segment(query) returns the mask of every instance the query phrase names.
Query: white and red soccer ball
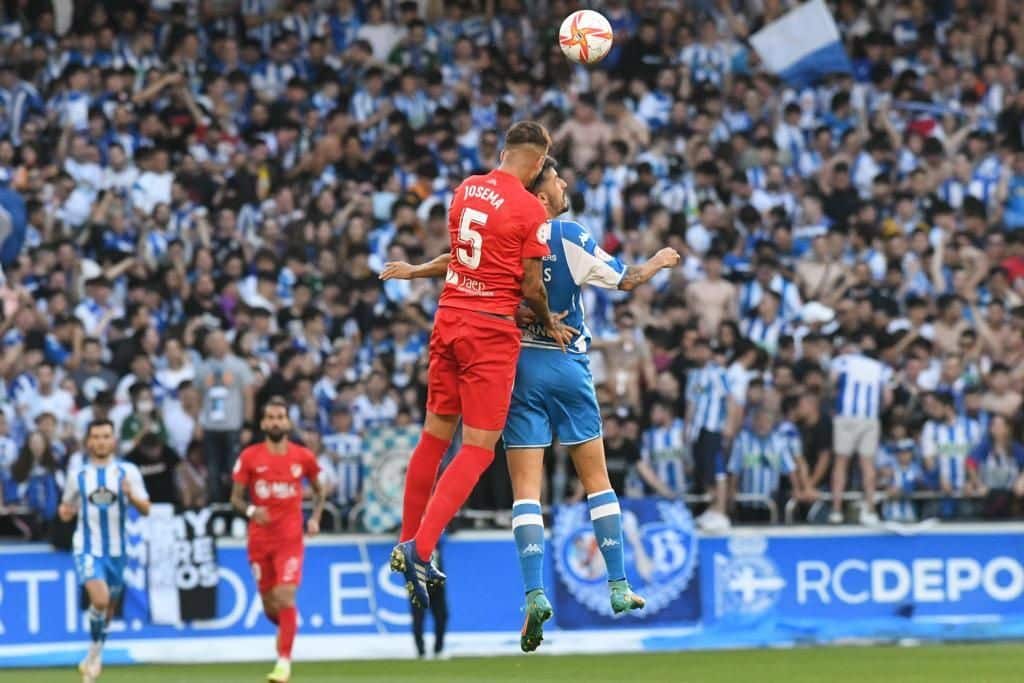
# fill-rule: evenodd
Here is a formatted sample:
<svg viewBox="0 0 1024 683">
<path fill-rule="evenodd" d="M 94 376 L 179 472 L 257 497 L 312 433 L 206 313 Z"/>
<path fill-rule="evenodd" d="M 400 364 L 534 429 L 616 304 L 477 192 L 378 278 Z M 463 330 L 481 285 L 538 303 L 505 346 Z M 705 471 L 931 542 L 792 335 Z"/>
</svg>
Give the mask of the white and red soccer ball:
<svg viewBox="0 0 1024 683">
<path fill-rule="evenodd" d="M 600 12 L 584 9 L 570 14 L 562 23 L 559 32 L 559 44 L 564 54 L 572 61 L 585 64 L 593 64 L 606 57 L 613 44 L 613 33 L 610 23 Z"/>
</svg>

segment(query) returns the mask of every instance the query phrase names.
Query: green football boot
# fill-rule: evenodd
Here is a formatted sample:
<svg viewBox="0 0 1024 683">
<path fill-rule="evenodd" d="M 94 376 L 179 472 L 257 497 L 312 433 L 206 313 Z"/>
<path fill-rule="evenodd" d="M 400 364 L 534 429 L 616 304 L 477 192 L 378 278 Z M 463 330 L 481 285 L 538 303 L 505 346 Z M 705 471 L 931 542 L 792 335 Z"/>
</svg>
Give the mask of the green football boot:
<svg viewBox="0 0 1024 683">
<path fill-rule="evenodd" d="M 645 605 L 645 600 L 640 596 L 634 593 L 630 587 L 627 580 L 609 581 L 611 607 L 616 615 L 631 610 L 642 609 Z"/>
<path fill-rule="evenodd" d="M 521 633 L 521 648 L 523 652 L 534 652 L 543 640 L 543 624 L 553 616 L 553 608 L 541 588 L 526 594 L 526 616 Z"/>
</svg>

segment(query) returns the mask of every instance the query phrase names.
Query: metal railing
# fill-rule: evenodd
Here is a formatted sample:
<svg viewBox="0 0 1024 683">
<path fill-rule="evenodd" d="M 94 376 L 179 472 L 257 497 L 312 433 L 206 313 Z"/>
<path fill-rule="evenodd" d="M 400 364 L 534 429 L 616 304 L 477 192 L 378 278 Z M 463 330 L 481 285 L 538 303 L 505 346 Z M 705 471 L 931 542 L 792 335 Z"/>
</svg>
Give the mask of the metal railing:
<svg viewBox="0 0 1024 683">
<path fill-rule="evenodd" d="M 330 528 L 337 529 L 341 529 L 339 523 L 342 519 L 341 513 L 337 506 L 329 501 L 325 501 L 322 521 L 330 520 L 333 523 Z M 214 513 L 227 514 L 233 517 L 242 517 L 233 507 L 230 503 L 211 503 L 206 507 Z M 308 512 L 313 509 L 313 505 L 311 501 L 304 500 L 302 504 L 302 508 L 304 512 Z M 322 528 L 329 525 L 321 523 Z"/>
<path fill-rule="evenodd" d="M 506 518 L 511 525 L 511 510 L 496 510 L 464 509 L 458 514 L 462 519 L 489 521 L 493 523 L 499 523 Z M 737 493 L 733 499 L 740 503 L 754 503 L 763 505 L 768 509 L 770 523 L 774 524 L 779 521 L 778 503 L 771 497 L 766 495 Z M 703 504 L 710 504 L 713 500 L 711 494 L 686 494 L 676 497 L 688 505 Z M 551 512 L 552 505 L 542 505 L 542 512 L 546 514 Z"/>
<path fill-rule="evenodd" d="M 962 500 L 979 499 L 983 497 L 972 493 L 945 493 L 937 491 L 917 491 L 899 497 L 902 499 L 908 499 L 916 501 L 955 500 Z M 811 502 L 799 500 L 793 497 L 789 498 L 784 507 L 784 524 L 794 524 L 797 507 L 801 504 L 812 504 L 816 502 L 831 502 L 834 498 L 833 494 L 826 492 L 820 492 L 819 498 Z M 863 493 L 856 491 L 848 491 L 843 493 L 842 498 L 843 502 L 858 502 L 864 499 Z M 877 505 L 891 499 L 886 492 L 875 492 L 873 505 Z"/>
</svg>

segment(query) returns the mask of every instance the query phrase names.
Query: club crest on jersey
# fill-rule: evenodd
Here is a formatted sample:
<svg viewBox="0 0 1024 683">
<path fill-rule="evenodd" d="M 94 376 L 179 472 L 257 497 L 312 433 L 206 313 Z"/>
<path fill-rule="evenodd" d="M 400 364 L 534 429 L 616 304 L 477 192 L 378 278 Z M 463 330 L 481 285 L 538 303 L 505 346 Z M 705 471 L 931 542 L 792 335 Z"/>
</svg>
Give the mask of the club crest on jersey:
<svg viewBox="0 0 1024 683">
<path fill-rule="evenodd" d="M 105 507 L 111 505 L 117 500 L 117 496 L 115 492 L 103 486 L 101 486 L 92 491 L 88 497 L 89 502 L 94 505 Z"/>
<path fill-rule="evenodd" d="M 291 474 L 295 478 L 301 477 L 302 473 L 302 466 L 297 463 L 293 463 L 290 467 Z"/>
<path fill-rule="evenodd" d="M 655 615 L 668 607 L 683 594 L 694 578 L 698 556 L 698 540 L 690 513 L 681 501 L 643 501 L 622 502 L 624 553 L 627 575 L 637 593 L 644 596 L 647 604 L 644 610 L 630 613 L 635 619 Z M 614 539 L 599 540 L 595 537 L 586 504 L 561 507 L 556 517 L 552 538 L 556 574 L 560 582 L 576 601 L 595 613 L 608 617 L 614 617 L 608 597 L 606 569 L 600 547 L 618 542 Z"/>
<path fill-rule="evenodd" d="M 551 227 L 549 222 L 546 221 L 538 227 L 537 234 L 537 239 L 539 243 L 546 244 L 550 241 L 551 233 Z"/>
</svg>

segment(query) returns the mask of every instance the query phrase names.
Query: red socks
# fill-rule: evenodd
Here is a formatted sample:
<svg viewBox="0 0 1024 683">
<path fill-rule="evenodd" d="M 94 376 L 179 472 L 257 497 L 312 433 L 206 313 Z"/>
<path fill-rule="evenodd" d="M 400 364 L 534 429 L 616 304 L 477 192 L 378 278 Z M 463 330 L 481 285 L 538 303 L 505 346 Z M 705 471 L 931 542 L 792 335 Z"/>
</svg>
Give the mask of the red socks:
<svg viewBox="0 0 1024 683">
<path fill-rule="evenodd" d="M 277 643 L 278 656 L 287 659 L 291 659 L 293 645 L 297 628 L 297 611 L 295 606 L 280 608 L 278 615 L 279 623 Z"/>
<path fill-rule="evenodd" d="M 425 562 L 429 560 L 444 529 L 469 497 L 479 479 L 494 459 L 494 451 L 471 445 L 464 445 L 446 469 L 437 484 L 434 494 L 430 498 L 418 530 L 415 535 L 415 547 L 420 560 Z"/>
<path fill-rule="evenodd" d="M 416 535 L 434 484 L 438 467 L 444 454 L 447 450 L 450 442 L 441 439 L 423 430 L 410 459 L 407 470 L 404 495 L 402 523 L 400 541 L 404 542 Z"/>
</svg>

